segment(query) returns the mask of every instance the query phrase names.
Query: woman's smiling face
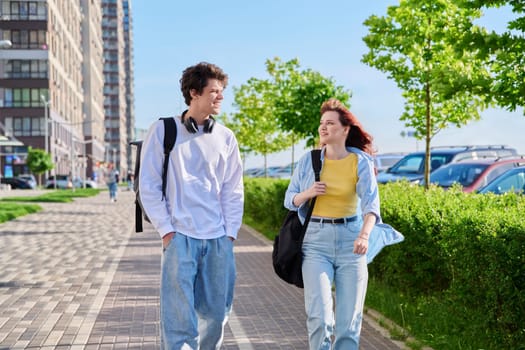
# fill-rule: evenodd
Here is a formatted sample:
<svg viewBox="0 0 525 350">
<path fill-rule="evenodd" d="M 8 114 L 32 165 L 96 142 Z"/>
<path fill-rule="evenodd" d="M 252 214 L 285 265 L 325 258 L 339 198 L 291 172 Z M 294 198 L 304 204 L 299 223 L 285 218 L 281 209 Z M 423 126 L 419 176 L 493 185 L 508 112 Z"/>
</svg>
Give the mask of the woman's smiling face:
<svg viewBox="0 0 525 350">
<path fill-rule="evenodd" d="M 340 121 L 339 113 L 335 111 L 326 111 L 321 117 L 320 124 L 318 130 L 321 144 L 330 144 L 345 143 L 346 138 L 349 130 L 349 126 L 343 126 Z"/>
</svg>

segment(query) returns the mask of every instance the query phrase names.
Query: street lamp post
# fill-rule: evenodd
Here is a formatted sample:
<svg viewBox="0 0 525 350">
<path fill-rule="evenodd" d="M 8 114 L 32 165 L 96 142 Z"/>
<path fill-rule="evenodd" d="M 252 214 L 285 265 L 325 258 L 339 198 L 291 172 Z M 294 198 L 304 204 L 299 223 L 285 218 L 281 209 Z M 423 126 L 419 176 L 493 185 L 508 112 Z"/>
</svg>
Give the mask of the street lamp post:
<svg viewBox="0 0 525 350">
<path fill-rule="evenodd" d="M 40 95 L 41 99 L 44 105 L 45 110 L 44 117 L 44 137 L 45 149 L 46 155 L 49 151 L 49 142 L 48 137 L 49 139 L 48 132 L 49 127 L 48 129 L 49 121 L 48 123 L 49 115 L 49 110 L 50 100 L 46 100 L 44 96 Z M 48 177 L 48 172 L 46 169 L 45 176 L 46 181 Z M 56 178 L 55 180 L 55 185 L 56 183 Z"/>
<path fill-rule="evenodd" d="M 73 126 L 71 128 L 70 139 L 71 143 L 70 148 L 71 146 L 71 152 L 70 156 L 71 160 L 71 175 L 72 189 L 73 193 L 75 191 L 74 176 L 74 158 L 75 154 L 74 145 Z"/>
<path fill-rule="evenodd" d="M 12 47 L 12 42 L 9 40 L 0 40 L 0 49 L 7 49 Z"/>
<path fill-rule="evenodd" d="M 4 49 L 11 48 L 12 46 L 12 42 L 9 40 L 0 40 L 0 49 Z"/>
</svg>

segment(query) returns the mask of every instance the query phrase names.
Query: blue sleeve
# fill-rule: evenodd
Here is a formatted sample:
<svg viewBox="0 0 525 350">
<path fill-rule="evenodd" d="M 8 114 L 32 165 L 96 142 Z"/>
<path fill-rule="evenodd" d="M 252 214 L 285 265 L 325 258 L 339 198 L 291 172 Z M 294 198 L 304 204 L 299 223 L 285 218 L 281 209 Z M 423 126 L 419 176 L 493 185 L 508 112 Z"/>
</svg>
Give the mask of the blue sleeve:
<svg viewBox="0 0 525 350">
<path fill-rule="evenodd" d="M 358 179 L 356 189 L 357 194 L 360 199 L 361 209 L 363 216 L 369 213 L 375 214 L 377 223 L 381 223 L 380 208 L 380 204 L 378 188 L 376 177 L 374 170 L 373 159 L 358 154 Z"/>
<path fill-rule="evenodd" d="M 303 177 L 304 171 L 302 170 L 304 167 L 304 157 L 300 159 L 300 160 L 295 168 L 286 192 L 284 202 L 284 207 L 290 210 L 298 210 L 298 207 L 293 204 L 293 200 L 296 195 L 301 192 L 301 186 L 300 186 L 302 175 Z"/>
</svg>

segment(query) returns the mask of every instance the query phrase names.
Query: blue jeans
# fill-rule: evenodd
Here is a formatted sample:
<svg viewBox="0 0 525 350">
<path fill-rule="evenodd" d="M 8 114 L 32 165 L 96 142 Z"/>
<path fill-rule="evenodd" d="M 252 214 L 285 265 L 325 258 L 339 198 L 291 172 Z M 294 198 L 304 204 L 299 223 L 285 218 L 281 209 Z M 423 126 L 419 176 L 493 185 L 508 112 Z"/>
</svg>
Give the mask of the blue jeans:
<svg viewBox="0 0 525 350">
<path fill-rule="evenodd" d="M 345 350 L 358 349 L 368 277 L 368 273 L 366 255 L 353 254 L 354 242 L 358 235 L 362 225 L 362 221 L 360 217 L 357 221 L 341 224 L 309 223 L 303 243 L 303 252 L 304 258 L 302 268 L 304 287 L 305 308 L 307 315 L 307 325 L 310 350 Z M 335 296 L 337 300 L 335 307 L 335 320 L 334 320 L 332 288 L 335 282 Z M 333 348 L 331 342 L 331 334 L 335 335 Z"/>
<path fill-rule="evenodd" d="M 109 183 L 108 186 L 109 191 L 110 199 L 116 199 L 117 193 L 117 183 L 115 182 L 111 183 Z"/>
<path fill-rule="evenodd" d="M 235 261 L 233 251 L 233 242 L 226 236 L 215 239 L 204 240 L 191 238 L 180 233 L 176 233 L 169 244 L 165 249 L 162 258 L 160 300 L 160 315 L 161 349 L 178 350 L 200 349 L 204 350 L 219 349 L 223 340 L 224 327 L 231 311 L 235 279 Z"/>
</svg>

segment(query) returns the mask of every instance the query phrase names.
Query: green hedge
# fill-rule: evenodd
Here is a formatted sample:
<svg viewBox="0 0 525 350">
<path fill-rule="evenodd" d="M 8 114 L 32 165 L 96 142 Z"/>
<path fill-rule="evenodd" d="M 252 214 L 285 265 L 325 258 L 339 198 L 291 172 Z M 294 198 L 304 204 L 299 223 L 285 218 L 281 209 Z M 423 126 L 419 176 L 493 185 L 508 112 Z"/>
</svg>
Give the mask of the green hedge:
<svg viewBox="0 0 525 350">
<path fill-rule="evenodd" d="M 525 212 L 525 197 L 513 194 L 495 195 L 463 194 L 458 187 L 447 192 L 437 187 L 425 192 L 420 186 L 411 186 L 405 182 L 382 186 L 380 190 L 382 201 L 383 219 L 405 234 L 405 243 L 386 249 L 370 267 L 371 275 L 390 287 L 411 295 L 417 300 L 417 295 L 432 296 L 450 313 L 458 337 L 469 337 L 467 344 L 475 348 L 481 347 L 495 349 L 524 349 L 525 344 L 525 222 L 522 217 Z"/>
<path fill-rule="evenodd" d="M 525 349 L 525 219 L 525 197 L 512 194 L 496 196 L 492 195 L 464 194 L 458 187 L 447 191 L 434 187 L 427 191 L 421 187 L 402 182 L 380 186 L 382 219 L 405 235 L 405 242 L 384 249 L 369 267 L 371 283 L 369 294 L 372 306 L 404 326 L 420 340 L 438 349 Z M 245 179 L 245 221 L 271 238 L 275 237 L 286 211 L 282 205 L 288 180 L 254 179 Z M 384 301 L 386 294 L 400 304 L 395 310 Z M 380 286 L 384 291 L 374 290 L 374 286 Z"/>
<path fill-rule="evenodd" d="M 284 195 L 290 180 L 255 178 L 246 178 L 244 182 L 245 190 L 245 204 L 244 208 L 245 212 L 244 220 L 248 225 L 252 226 L 273 240 L 277 233 L 287 211 L 284 207 Z"/>
</svg>

